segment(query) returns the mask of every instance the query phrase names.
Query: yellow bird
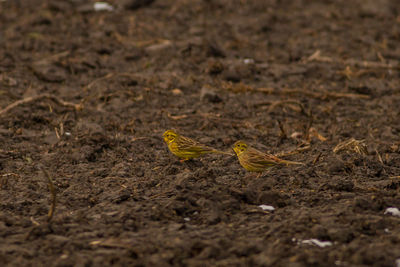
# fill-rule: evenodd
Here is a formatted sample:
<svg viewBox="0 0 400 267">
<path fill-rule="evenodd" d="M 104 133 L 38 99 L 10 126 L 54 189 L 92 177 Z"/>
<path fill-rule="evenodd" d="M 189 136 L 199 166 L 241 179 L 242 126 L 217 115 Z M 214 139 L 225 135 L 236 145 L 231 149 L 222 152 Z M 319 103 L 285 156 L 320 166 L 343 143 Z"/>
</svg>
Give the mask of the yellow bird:
<svg viewBox="0 0 400 267">
<path fill-rule="evenodd" d="M 267 169 L 277 165 L 304 165 L 303 163 L 291 161 L 284 160 L 272 155 L 264 153 L 256 149 L 249 146 L 243 141 L 238 141 L 234 143 L 233 148 L 234 152 L 235 152 L 242 167 L 251 172 L 261 172 L 267 170 Z"/>
<path fill-rule="evenodd" d="M 221 154 L 232 155 L 232 154 L 225 152 L 217 150 L 211 147 L 209 147 L 189 138 L 181 135 L 176 132 L 177 131 L 172 130 L 168 130 L 164 132 L 163 137 L 164 140 L 168 146 L 169 150 L 175 155 L 184 160 L 188 160 L 190 159 L 199 157 L 203 155 L 212 153 Z"/>
</svg>

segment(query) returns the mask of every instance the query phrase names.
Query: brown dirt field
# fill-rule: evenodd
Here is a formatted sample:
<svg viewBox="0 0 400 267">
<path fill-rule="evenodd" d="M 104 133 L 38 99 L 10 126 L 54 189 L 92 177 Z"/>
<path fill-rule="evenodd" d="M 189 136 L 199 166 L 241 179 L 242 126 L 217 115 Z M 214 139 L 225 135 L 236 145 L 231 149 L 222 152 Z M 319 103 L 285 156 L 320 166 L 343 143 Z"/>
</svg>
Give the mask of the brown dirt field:
<svg viewBox="0 0 400 267">
<path fill-rule="evenodd" d="M 395 266 L 400 258 L 400 218 L 384 212 L 389 207 L 400 207 L 400 6 L 397 0 L 327 0 L 311 1 L 267 0 L 141 0 L 109 1 L 114 11 L 93 11 L 93 1 L 61 0 L 2 0 L 0 4 L 0 161 L 0 266 L 19 266 L 389 266 Z M 274 154 L 299 151 L 283 158 L 305 163 L 305 166 L 275 167 L 258 178 L 242 169 L 235 156 L 213 155 L 183 162 L 170 153 L 162 139 L 162 133 L 170 128 L 217 149 L 228 151 L 236 140 L 243 139 L 259 149 Z M 54 180 L 57 202 L 52 220 L 47 221 L 52 199 L 43 168 Z M 351 138 L 365 142 L 359 153 L 349 148 L 334 153 L 333 149 L 340 143 Z M 302 242 L 309 239 L 332 242 L 330 246 L 322 247 Z M 274 212 L 263 211 L 258 205 L 273 205 Z"/>
</svg>

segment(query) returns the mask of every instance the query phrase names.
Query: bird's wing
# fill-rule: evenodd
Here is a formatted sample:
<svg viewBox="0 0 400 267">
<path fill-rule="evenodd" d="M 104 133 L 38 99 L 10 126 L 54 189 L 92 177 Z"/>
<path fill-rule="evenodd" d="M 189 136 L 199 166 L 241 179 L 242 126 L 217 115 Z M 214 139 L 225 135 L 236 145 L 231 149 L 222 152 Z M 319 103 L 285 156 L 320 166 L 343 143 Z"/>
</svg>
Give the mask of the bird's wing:
<svg viewBox="0 0 400 267">
<path fill-rule="evenodd" d="M 247 156 L 252 159 L 250 160 L 252 164 L 260 166 L 271 166 L 279 164 L 281 160 L 278 158 L 274 156 L 268 154 L 262 153 L 262 152 L 255 149 L 249 148 L 247 155 Z"/>
<path fill-rule="evenodd" d="M 178 148 L 182 151 L 188 151 L 200 153 L 205 152 L 209 152 L 214 151 L 214 149 L 205 145 L 202 144 L 189 138 L 181 136 L 179 142 L 177 142 Z"/>
</svg>

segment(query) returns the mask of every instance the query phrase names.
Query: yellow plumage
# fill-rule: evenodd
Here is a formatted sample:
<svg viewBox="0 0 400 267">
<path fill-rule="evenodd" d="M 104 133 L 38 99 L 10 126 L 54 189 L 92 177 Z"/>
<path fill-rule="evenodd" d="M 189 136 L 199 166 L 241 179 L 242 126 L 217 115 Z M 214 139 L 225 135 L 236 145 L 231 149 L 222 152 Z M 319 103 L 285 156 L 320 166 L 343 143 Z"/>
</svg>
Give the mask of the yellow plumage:
<svg viewBox="0 0 400 267">
<path fill-rule="evenodd" d="M 272 155 L 264 153 L 260 151 L 248 146 L 244 141 L 238 141 L 233 145 L 233 149 L 237 156 L 240 164 L 244 168 L 248 171 L 253 172 L 261 172 L 267 170 L 267 169 L 277 165 L 303 165 L 303 163 L 291 161 L 284 160 Z"/>
<path fill-rule="evenodd" d="M 175 155 L 184 160 L 186 160 L 199 157 L 205 154 L 214 153 L 232 155 L 229 153 L 223 152 L 207 146 L 200 143 L 187 137 L 181 135 L 177 133 L 173 130 L 167 130 L 163 135 L 164 140 L 168 146 L 169 150 Z"/>
</svg>

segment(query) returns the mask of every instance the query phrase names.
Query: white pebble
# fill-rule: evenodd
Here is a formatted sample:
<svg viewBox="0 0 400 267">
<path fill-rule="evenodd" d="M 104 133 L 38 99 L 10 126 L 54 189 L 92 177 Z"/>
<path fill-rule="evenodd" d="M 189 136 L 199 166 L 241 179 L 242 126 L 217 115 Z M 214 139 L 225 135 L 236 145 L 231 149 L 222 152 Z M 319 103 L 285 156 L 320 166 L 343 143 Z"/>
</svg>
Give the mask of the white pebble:
<svg viewBox="0 0 400 267">
<path fill-rule="evenodd" d="M 272 206 L 268 205 L 259 205 L 260 208 L 265 211 L 273 211 L 276 209 Z"/>
<path fill-rule="evenodd" d="M 328 241 L 321 241 L 317 239 L 311 239 L 307 240 L 304 240 L 300 242 L 303 244 L 316 245 L 316 246 L 324 248 L 324 247 L 331 246 L 332 244 L 332 242 Z"/>
<path fill-rule="evenodd" d="M 394 207 L 390 207 L 386 209 L 384 213 L 385 214 L 389 214 L 391 215 L 400 217 L 400 210 L 398 208 Z"/>
<path fill-rule="evenodd" d="M 253 64 L 254 63 L 254 59 L 248 58 L 247 58 L 243 60 L 243 63 L 247 65 L 248 64 Z"/>
<path fill-rule="evenodd" d="M 112 6 L 109 4 L 105 2 L 95 2 L 93 7 L 94 7 L 95 12 L 96 11 L 112 11 L 114 10 L 113 6 Z"/>
</svg>

